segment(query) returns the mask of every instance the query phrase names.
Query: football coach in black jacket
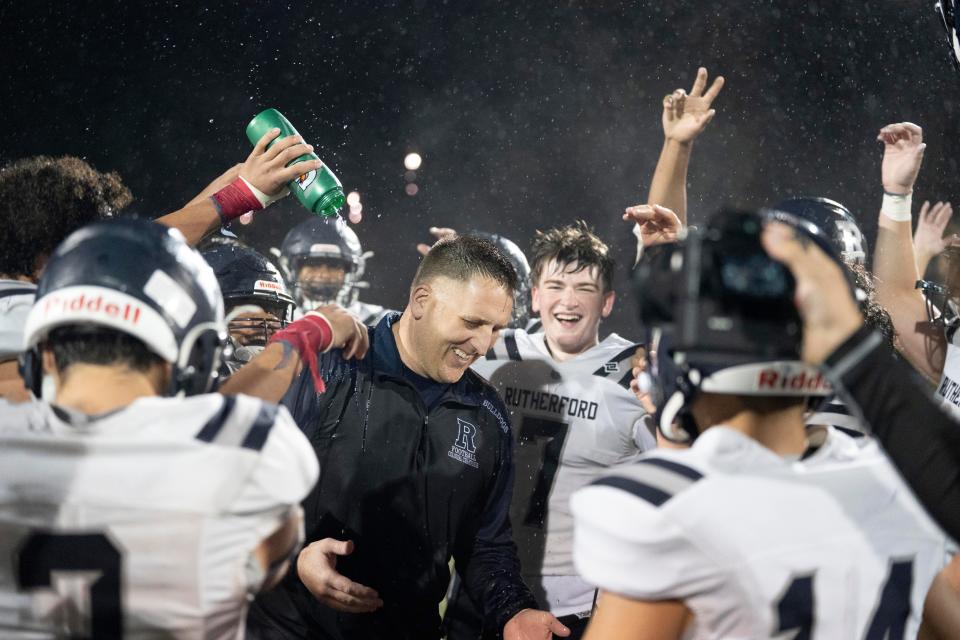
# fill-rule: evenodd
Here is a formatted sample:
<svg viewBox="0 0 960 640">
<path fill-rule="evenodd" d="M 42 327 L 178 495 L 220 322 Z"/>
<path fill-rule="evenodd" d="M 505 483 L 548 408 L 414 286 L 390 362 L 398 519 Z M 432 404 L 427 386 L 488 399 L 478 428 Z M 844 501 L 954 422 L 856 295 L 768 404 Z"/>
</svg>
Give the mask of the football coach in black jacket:
<svg viewBox="0 0 960 640">
<path fill-rule="evenodd" d="M 311 364 L 303 344 L 295 339 L 272 346 L 233 379 L 227 392 L 242 390 L 263 396 L 284 388 L 296 367 L 301 369 L 282 399 L 312 443 L 321 466 L 320 481 L 304 503 L 307 545 L 282 585 L 255 601 L 248 617 L 248 637 L 255 639 L 294 638 L 434 640 L 440 637 L 439 605 L 449 582 L 448 558 L 453 557 L 472 598 L 482 606 L 487 630 L 512 640 L 566 636 L 570 632 L 549 613 L 540 610 L 522 579 L 508 515 L 514 475 L 509 415 L 493 388 L 468 367 L 488 350 L 510 319 L 517 276 L 511 264 L 491 243 L 465 236 L 438 242 L 421 262 L 404 313 L 388 315 L 369 332 L 369 349 L 361 359 L 346 359 L 342 350 L 327 351 Z M 331 344 L 344 344 L 335 329 Z M 309 366 L 299 367 L 300 355 Z"/>
</svg>

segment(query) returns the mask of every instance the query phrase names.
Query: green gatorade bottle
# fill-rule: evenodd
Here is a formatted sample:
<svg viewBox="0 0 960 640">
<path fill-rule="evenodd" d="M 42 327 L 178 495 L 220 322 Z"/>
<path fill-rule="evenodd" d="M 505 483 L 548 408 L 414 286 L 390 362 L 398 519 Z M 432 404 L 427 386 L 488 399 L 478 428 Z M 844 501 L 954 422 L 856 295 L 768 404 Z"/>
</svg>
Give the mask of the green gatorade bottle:
<svg viewBox="0 0 960 640">
<path fill-rule="evenodd" d="M 289 190 L 307 209 L 316 214 L 327 217 L 336 216 L 345 200 L 341 182 L 325 163 L 320 168 L 301 175 L 289 183 Z M 255 144 L 270 128 L 279 128 L 281 133 L 267 147 L 284 137 L 299 134 L 292 124 L 276 109 L 271 108 L 263 111 L 253 118 L 246 128 L 246 134 L 251 144 Z M 297 157 L 289 165 L 311 159 L 320 159 L 314 152 Z"/>
</svg>

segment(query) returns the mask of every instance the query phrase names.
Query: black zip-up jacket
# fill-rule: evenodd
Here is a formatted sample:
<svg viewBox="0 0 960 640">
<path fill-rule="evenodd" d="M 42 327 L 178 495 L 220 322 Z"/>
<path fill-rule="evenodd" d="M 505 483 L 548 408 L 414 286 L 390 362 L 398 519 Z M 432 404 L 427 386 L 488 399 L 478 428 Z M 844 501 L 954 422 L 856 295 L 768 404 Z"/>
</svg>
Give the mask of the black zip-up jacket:
<svg viewBox="0 0 960 640">
<path fill-rule="evenodd" d="M 354 554 L 338 559 L 337 570 L 348 578 L 377 590 L 385 604 L 378 612 L 363 614 L 340 613 L 321 604 L 309 593 L 292 570 L 279 588 L 258 598 L 250 612 L 248 630 L 252 638 L 298 637 L 344 639 L 404 638 L 429 640 L 440 637 L 438 608 L 449 582 L 448 558 L 453 556 L 471 597 L 482 606 L 489 629 L 499 633 L 506 622 L 519 610 L 538 606 L 522 579 L 508 514 L 513 485 L 512 444 L 508 414 L 493 388 L 469 369 L 459 382 L 449 385 L 437 384 L 426 396 L 436 398 L 428 409 L 420 392 L 405 374 L 390 327 L 400 314 L 391 314 L 370 330 L 370 350 L 363 360 L 345 361 L 337 350 L 321 356 L 320 367 L 327 391 L 317 395 L 308 370 L 296 380 L 283 401 L 313 445 L 322 468 L 318 484 L 304 502 L 307 542 L 329 537 L 355 541 Z"/>
</svg>

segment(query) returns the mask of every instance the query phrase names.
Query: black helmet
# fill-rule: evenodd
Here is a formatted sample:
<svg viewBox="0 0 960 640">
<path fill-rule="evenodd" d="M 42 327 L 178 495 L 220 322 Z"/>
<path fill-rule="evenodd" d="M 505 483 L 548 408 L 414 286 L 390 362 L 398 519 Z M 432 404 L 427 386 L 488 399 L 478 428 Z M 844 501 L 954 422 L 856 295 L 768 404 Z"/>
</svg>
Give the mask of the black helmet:
<svg viewBox="0 0 960 640">
<path fill-rule="evenodd" d="M 21 360 L 21 370 L 26 384 L 39 396 L 40 378 L 40 359 L 38 346 L 52 329 L 62 326 L 92 324 L 120 331 L 140 340 L 152 351 L 174 366 L 169 395 L 206 393 L 211 387 L 226 335 L 222 297 L 213 272 L 196 251 L 188 246 L 179 232 L 152 222 L 127 219 L 92 224 L 73 233 L 62 242 L 50 258 L 38 285 L 36 301 L 28 316 L 25 329 L 26 351 Z"/>
<path fill-rule="evenodd" d="M 960 72 L 960 40 L 958 40 L 958 32 L 960 32 L 960 13 L 957 12 L 954 0 L 936 0 L 934 4 L 934 10 L 938 15 L 945 32 L 945 41 L 947 48 L 949 58 L 953 67 L 956 71 Z"/>
<path fill-rule="evenodd" d="M 511 324 L 511 328 L 525 328 L 530 318 L 530 309 L 531 270 L 525 255 L 518 245 L 511 240 L 499 234 L 480 231 L 472 231 L 467 234 L 487 240 L 495 245 L 509 260 L 517 272 L 519 283 L 514 295 L 514 303 Z"/>
<path fill-rule="evenodd" d="M 774 210 L 782 211 L 812 223 L 831 239 L 844 261 L 851 264 L 866 264 L 867 243 L 853 215 L 844 205 L 831 199 L 820 197 L 801 197 L 784 200 L 773 207 Z"/>
<path fill-rule="evenodd" d="M 773 260 L 762 248 L 760 237 L 764 221 L 772 219 L 791 225 L 840 263 L 830 239 L 811 223 L 781 211 L 756 212 L 724 210 L 712 217 L 702 230 L 692 230 L 684 240 L 655 247 L 645 254 L 635 273 L 635 287 L 640 304 L 641 321 L 649 328 L 660 330 L 656 367 L 664 400 L 658 412 L 659 430 L 670 440 L 691 441 L 700 433 L 692 418 L 691 405 L 701 392 L 744 396 L 795 397 L 823 396 L 833 391 L 819 369 L 801 362 L 802 323 L 794 303 L 795 281 L 785 266 Z"/>
<path fill-rule="evenodd" d="M 224 354 L 226 368 L 221 371 L 223 378 L 235 371 L 261 351 L 271 336 L 293 320 L 294 302 L 278 270 L 267 258 L 251 248 L 234 243 L 220 242 L 203 251 L 201 255 L 213 269 L 223 295 L 228 319 L 228 348 Z M 252 317 L 243 307 L 258 307 L 273 317 Z"/>
<path fill-rule="evenodd" d="M 237 245 L 222 244 L 203 251 L 201 255 L 212 268 L 219 284 L 227 309 L 243 304 L 264 304 L 268 310 L 277 310 L 277 318 L 285 323 L 292 320 L 294 302 L 278 269 L 264 256 L 251 248 Z"/>
<path fill-rule="evenodd" d="M 363 252 L 358 237 L 341 217 L 326 218 L 316 217 L 307 220 L 290 230 L 281 245 L 279 261 L 280 267 L 293 291 L 293 297 L 302 310 L 310 310 L 322 305 L 335 302 L 347 308 L 356 301 L 359 295 L 359 289 L 367 286 L 362 280 L 366 261 L 372 254 Z M 321 284 L 299 281 L 299 274 L 302 267 L 313 263 L 332 263 L 343 268 L 345 274 L 343 281 Z"/>
</svg>

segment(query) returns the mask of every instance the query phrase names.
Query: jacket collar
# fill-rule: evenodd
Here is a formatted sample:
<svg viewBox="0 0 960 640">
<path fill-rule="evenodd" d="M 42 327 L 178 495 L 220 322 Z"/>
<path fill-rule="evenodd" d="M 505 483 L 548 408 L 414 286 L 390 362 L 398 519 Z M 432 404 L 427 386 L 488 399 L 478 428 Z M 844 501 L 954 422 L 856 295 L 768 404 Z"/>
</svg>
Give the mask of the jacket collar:
<svg viewBox="0 0 960 640">
<path fill-rule="evenodd" d="M 375 373 L 407 381 L 404 375 L 404 365 L 400 356 L 392 330 L 392 326 L 402 315 L 398 312 L 392 312 L 385 315 L 376 326 L 370 329 L 370 362 Z M 440 402 L 451 399 L 464 404 L 479 405 L 483 402 L 483 385 L 473 371 L 468 369 L 458 382 L 451 384 L 430 381 L 434 384 L 446 387 Z"/>
</svg>

